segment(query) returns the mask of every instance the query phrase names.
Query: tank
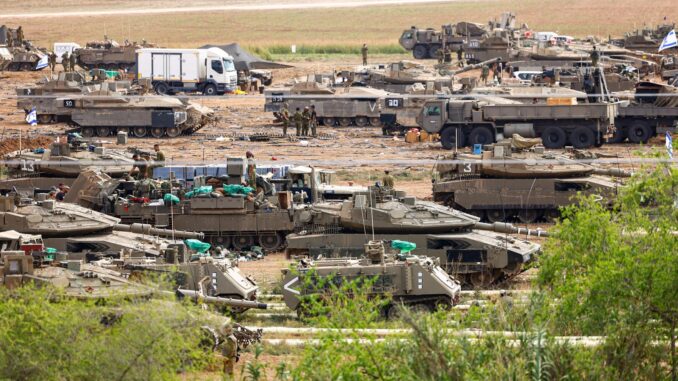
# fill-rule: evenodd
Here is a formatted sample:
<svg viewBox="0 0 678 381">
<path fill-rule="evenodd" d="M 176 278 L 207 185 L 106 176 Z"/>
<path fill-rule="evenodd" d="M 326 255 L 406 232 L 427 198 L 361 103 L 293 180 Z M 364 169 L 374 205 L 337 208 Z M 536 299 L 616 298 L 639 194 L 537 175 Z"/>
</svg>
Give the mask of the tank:
<svg viewBox="0 0 678 381">
<path fill-rule="evenodd" d="M 35 47 L 30 41 L 25 39 L 23 35 L 23 31 L 21 27 L 14 29 L 2 25 L 0 28 L 0 70 L 17 71 L 27 71 L 40 70 L 48 66 L 48 58 L 45 50 Z"/>
<path fill-rule="evenodd" d="M 83 86 L 80 93 L 75 92 L 71 94 L 55 93 L 50 96 L 35 96 L 25 93 L 25 89 L 17 89 L 17 107 L 27 113 L 35 107 L 38 119 L 41 123 L 65 122 L 74 127 L 70 132 L 78 132 L 85 137 L 99 136 L 104 137 L 115 135 L 119 132 L 126 132 L 133 136 L 140 138 L 148 136 L 155 138 L 167 137 L 172 138 L 182 135 L 189 135 L 209 124 L 216 122 L 216 115 L 211 109 L 192 102 L 186 98 L 149 95 L 127 95 L 117 90 L 117 85 L 104 87 L 99 86 Z"/>
<path fill-rule="evenodd" d="M 359 256 L 363 246 L 370 237 L 377 240 L 402 240 L 415 243 L 417 247 L 412 254 L 428 256 L 439 259 L 442 267 L 462 283 L 477 286 L 487 286 L 507 280 L 520 273 L 523 265 L 533 259 L 540 249 L 539 245 L 509 236 L 514 233 L 540 235 L 544 232 L 516 228 L 509 224 L 492 225 L 480 224 L 478 217 L 434 203 L 422 201 L 407 196 L 402 192 L 371 187 L 367 193 L 357 194 L 347 201 L 318 203 L 295 209 L 295 233 L 287 236 L 287 256 L 292 257 L 334 257 Z"/>
<path fill-rule="evenodd" d="M 657 25 L 655 28 L 647 27 L 630 32 L 625 33 L 625 35 L 623 39 L 615 41 L 618 45 L 630 50 L 637 50 L 655 53 L 658 49 L 665 36 L 672 30 L 675 29 L 675 24 L 665 24 Z"/>
<path fill-rule="evenodd" d="M 625 177 L 629 174 L 619 170 L 605 170 L 596 168 L 591 165 L 577 162 L 568 157 L 549 154 L 523 153 L 512 152 L 510 145 L 494 145 L 483 151 L 481 155 L 457 155 L 442 160 L 436 166 L 440 179 L 433 184 L 433 195 L 434 201 L 440 202 L 450 207 L 470 213 L 483 220 L 495 222 L 517 219 L 525 224 L 543 220 L 551 221 L 559 216 L 559 208 L 573 204 L 577 194 L 596 195 L 604 202 L 611 203 L 615 196 L 620 183 L 604 175 L 621 176 Z"/>
<path fill-rule="evenodd" d="M 87 43 L 85 48 L 76 49 L 75 52 L 77 59 L 77 64 L 82 67 L 88 69 L 98 68 L 109 70 L 122 70 L 127 71 L 134 67 L 136 60 L 136 50 L 142 48 L 155 47 L 155 44 L 149 44 L 144 41 L 140 44 L 133 42 L 131 43 L 127 41 L 122 45 L 105 37 L 103 41 L 91 41 Z"/>
<path fill-rule="evenodd" d="M 434 259 L 413 255 L 399 255 L 385 254 L 384 243 L 379 241 L 369 241 L 364 246 L 364 257 L 360 259 L 328 259 L 313 261 L 301 260 L 294 269 L 284 269 L 282 285 L 284 302 L 291 309 L 302 315 L 306 312 L 303 298 L 329 292 L 321 283 L 331 278 L 333 284 L 339 284 L 377 278 L 368 296 L 390 296 L 394 302 L 385 307 L 382 313 L 389 318 L 397 317 L 401 303 L 416 311 L 432 311 L 439 306 L 448 307 L 454 305 L 458 299 L 461 288 L 458 282 L 443 270 Z"/>
</svg>

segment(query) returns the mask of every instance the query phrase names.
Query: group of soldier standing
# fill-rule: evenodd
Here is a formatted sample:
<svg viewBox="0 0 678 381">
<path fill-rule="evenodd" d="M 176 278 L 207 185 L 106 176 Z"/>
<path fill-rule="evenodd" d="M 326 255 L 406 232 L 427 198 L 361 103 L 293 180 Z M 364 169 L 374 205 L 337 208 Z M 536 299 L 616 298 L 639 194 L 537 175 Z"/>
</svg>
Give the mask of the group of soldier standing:
<svg viewBox="0 0 678 381">
<path fill-rule="evenodd" d="M 314 104 L 309 107 L 305 107 L 302 112 L 298 106 L 292 117 L 296 128 L 296 136 L 302 136 L 306 137 L 309 136 L 309 126 L 310 128 L 311 136 L 317 137 L 317 127 L 318 123 L 317 114 Z M 290 115 L 286 103 L 280 112 L 280 116 L 283 122 L 283 135 L 287 137 L 287 131 L 290 121 Z"/>
<path fill-rule="evenodd" d="M 74 71 L 77 64 L 77 56 L 75 52 L 70 53 L 66 51 L 61 55 L 63 69 L 67 72 Z M 52 52 L 48 56 L 49 62 L 49 66 L 54 73 L 56 67 L 57 61 L 57 57 L 56 53 Z"/>
</svg>

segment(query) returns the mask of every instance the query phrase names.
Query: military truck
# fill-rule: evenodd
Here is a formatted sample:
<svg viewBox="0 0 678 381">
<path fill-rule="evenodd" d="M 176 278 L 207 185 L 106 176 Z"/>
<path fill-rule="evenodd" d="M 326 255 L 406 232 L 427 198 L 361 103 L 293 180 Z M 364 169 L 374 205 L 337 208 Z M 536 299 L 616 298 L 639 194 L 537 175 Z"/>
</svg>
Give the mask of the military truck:
<svg viewBox="0 0 678 381">
<path fill-rule="evenodd" d="M 295 233 L 287 236 L 287 256 L 291 258 L 308 257 L 314 258 L 355 257 L 362 255 L 364 244 L 369 240 L 402 240 L 417 244 L 413 254 L 439 258 L 442 267 L 463 284 L 484 287 L 505 281 L 520 273 L 523 265 L 531 261 L 540 249 L 539 245 L 512 237 L 508 234 L 520 233 L 546 235 L 545 232 L 517 228 L 511 225 L 499 223 L 492 225 L 479 223 L 479 218 L 435 203 L 421 201 L 407 196 L 402 192 L 371 187 L 366 193 L 354 195 L 352 199 L 341 202 L 325 202 L 296 208 Z"/>
<path fill-rule="evenodd" d="M 417 119 L 418 125 L 427 132 L 440 134 L 443 148 L 448 149 L 478 144 L 489 144 L 495 142 L 498 136 L 509 136 L 516 134 L 526 137 L 540 137 L 547 148 L 561 148 L 568 144 L 578 148 L 585 148 L 602 145 L 604 141 L 604 136 L 610 132 L 617 113 L 617 103 L 559 104 L 522 104 L 508 100 L 498 103 L 476 100 L 439 99 L 426 101 Z"/>
<path fill-rule="evenodd" d="M 544 219 L 550 222 L 559 216 L 559 208 L 570 205 L 577 202 L 576 195 L 594 195 L 607 205 L 614 199 L 621 183 L 609 176 L 626 177 L 630 174 L 617 170 L 606 170 L 587 164 L 577 162 L 567 157 L 532 153 L 512 152 L 510 145 L 492 145 L 480 155 L 465 155 L 460 154 L 440 160 L 436 165 L 435 170 L 439 179 L 433 183 L 433 200 L 449 207 L 472 214 L 483 220 L 494 222 L 507 221 L 516 218 L 523 223 L 532 223 Z"/>
<path fill-rule="evenodd" d="M 678 116 L 678 100 L 676 96 L 678 92 L 677 87 L 650 82 L 639 82 L 636 86 L 633 98 L 621 102 L 618 108 L 618 114 L 615 118 L 615 127 L 614 134 L 608 141 L 612 143 L 620 143 L 628 139 L 632 143 L 647 143 L 650 138 L 666 132 L 675 132 Z"/>
<path fill-rule="evenodd" d="M 136 50 L 141 48 L 154 47 L 155 45 L 149 44 L 144 41 L 140 44 L 133 42 L 131 43 L 127 41 L 122 45 L 113 40 L 109 39 L 105 36 L 103 41 L 91 41 L 87 43 L 85 48 L 81 48 L 74 50 L 77 60 L 77 65 L 88 70 L 96 68 L 110 70 L 118 70 L 129 71 L 136 63 Z"/>
<path fill-rule="evenodd" d="M 291 309 L 302 315 L 309 312 L 306 304 L 309 298 L 326 295 L 333 290 L 327 286 L 327 282 L 340 286 L 345 283 L 366 281 L 372 279 L 374 283 L 369 291 L 369 297 L 382 296 L 391 296 L 392 303 L 384 307 L 383 315 L 391 319 L 398 318 L 399 306 L 403 304 L 415 311 L 428 312 L 440 307 L 450 307 L 457 302 L 461 288 L 458 282 L 447 273 L 432 259 L 415 255 L 399 256 L 385 254 L 384 243 L 372 240 L 364 245 L 365 257 L 361 259 L 329 259 L 314 261 L 300 261 L 295 269 L 284 269 L 282 285 L 284 302 Z"/>
</svg>

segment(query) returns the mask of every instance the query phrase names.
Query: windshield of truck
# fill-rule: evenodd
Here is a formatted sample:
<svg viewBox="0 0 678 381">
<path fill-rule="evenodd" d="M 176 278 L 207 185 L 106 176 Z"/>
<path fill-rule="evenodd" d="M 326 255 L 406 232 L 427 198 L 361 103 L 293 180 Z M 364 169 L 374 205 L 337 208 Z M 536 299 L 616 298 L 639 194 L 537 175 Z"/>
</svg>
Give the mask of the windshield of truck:
<svg viewBox="0 0 678 381">
<path fill-rule="evenodd" d="M 441 115 L 441 111 L 439 106 L 435 105 L 437 106 L 428 106 L 426 110 L 426 115 L 431 116 L 439 116 Z"/>
<path fill-rule="evenodd" d="M 221 62 L 221 61 L 216 60 L 212 60 L 211 63 L 211 67 L 216 73 L 223 74 L 223 68 Z"/>
<path fill-rule="evenodd" d="M 235 67 L 233 61 L 229 59 L 223 59 L 223 65 L 225 69 L 225 71 L 229 72 L 230 71 L 235 71 Z"/>
<path fill-rule="evenodd" d="M 413 33 L 410 31 L 406 31 L 402 34 L 401 39 L 406 40 L 412 39 L 413 37 Z"/>
</svg>

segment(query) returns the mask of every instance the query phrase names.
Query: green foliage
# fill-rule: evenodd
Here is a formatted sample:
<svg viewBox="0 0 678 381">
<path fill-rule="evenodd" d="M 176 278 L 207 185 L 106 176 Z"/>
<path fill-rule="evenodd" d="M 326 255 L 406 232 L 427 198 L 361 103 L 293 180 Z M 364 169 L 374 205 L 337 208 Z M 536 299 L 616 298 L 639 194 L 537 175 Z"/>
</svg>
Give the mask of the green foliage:
<svg viewBox="0 0 678 381">
<path fill-rule="evenodd" d="M 65 297 L 59 291 L 50 287 L 38 289 L 28 286 L 15 290 L 0 289 L 0 379 L 25 380 L 57 380 L 72 379 L 105 380 L 139 379 L 153 380 L 178 378 L 177 371 L 201 369 L 212 359 L 199 346 L 202 335 L 200 327 L 207 322 L 197 308 L 167 300 L 133 301 L 121 301 L 116 305 L 101 306 L 95 302 L 84 302 Z"/>
</svg>

